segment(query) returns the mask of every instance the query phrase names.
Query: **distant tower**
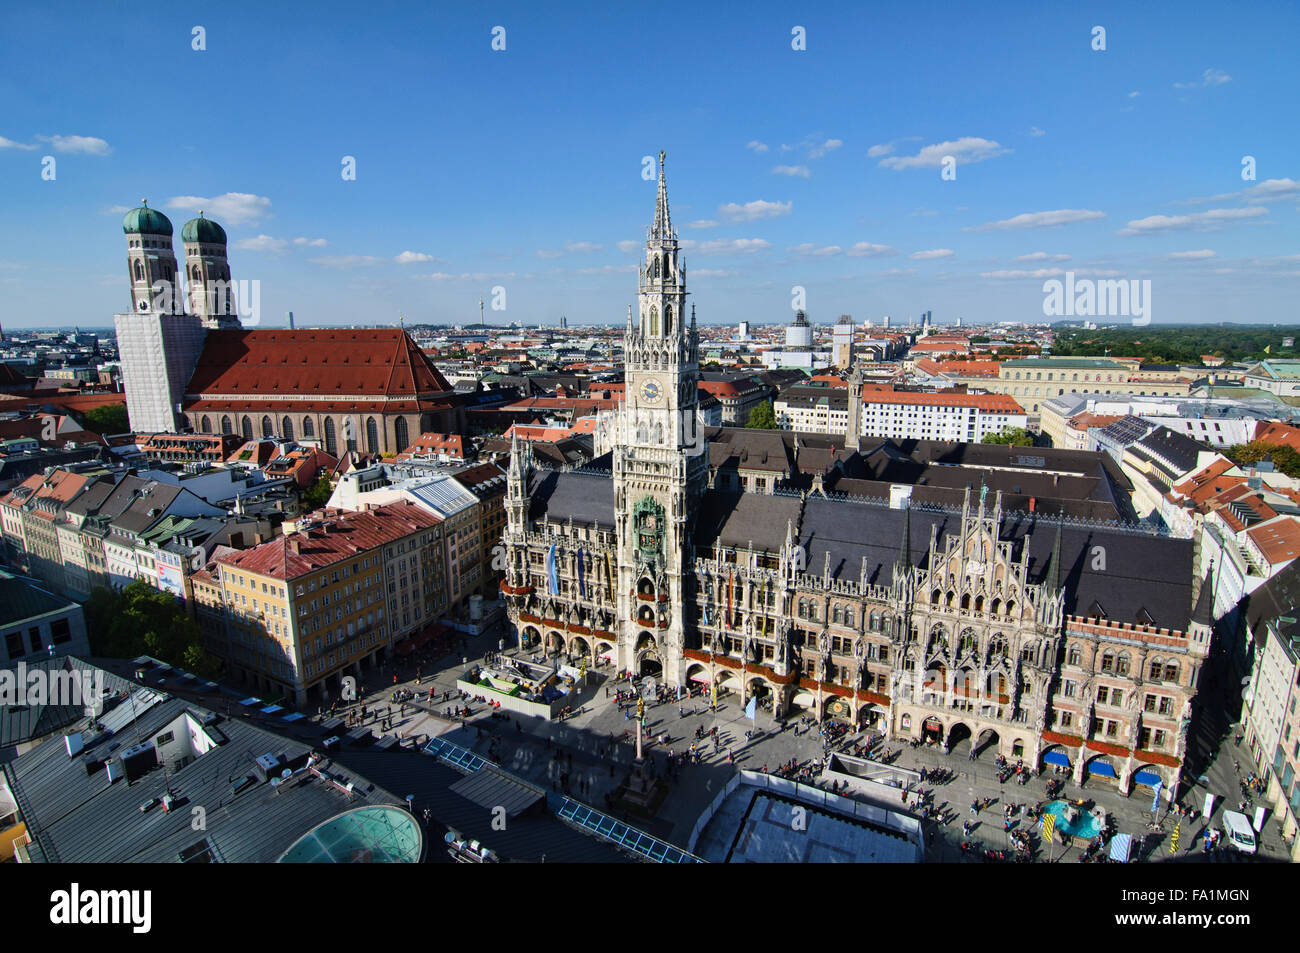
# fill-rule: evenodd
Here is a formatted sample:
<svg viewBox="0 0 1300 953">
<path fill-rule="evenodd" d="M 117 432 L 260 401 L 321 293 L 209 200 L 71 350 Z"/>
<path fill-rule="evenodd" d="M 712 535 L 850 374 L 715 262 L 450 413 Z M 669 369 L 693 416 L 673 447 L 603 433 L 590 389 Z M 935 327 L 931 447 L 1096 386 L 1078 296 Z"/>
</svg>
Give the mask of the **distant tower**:
<svg viewBox="0 0 1300 953">
<path fill-rule="evenodd" d="M 854 367 L 848 378 L 848 395 L 847 422 L 845 446 L 846 450 L 859 450 L 862 425 L 862 390 L 863 376 L 860 368 Z"/>
<path fill-rule="evenodd" d="M 794 322 L 787 326 L 786 335 L 786 349 L 791 350 L 807 350 L 812 348 L 812 329 L 803 310 L 797 310 Z"/>
<path fill-rule="evenodd" d="M 289 330 L 294 330 L 294 319 L 293 312 L 289 311 L 287 314 L 287 325 Z"/>
<path fill-rule="evenodd" d="M 956 319 L 956 327 L 961 329 L 962 325 L 962 319 L 959 315 Z"/>
<path fill-rule="evenodd" d="M 738 326 L 738 340 L 748 340 L 749 336 L 749 322 L 745 321 L 741 321 Z"/>
<path fill-rule="evenodd" d="M 851 315 L 843 314 L 838 319 L 833 329 L 833 339 L 832 362 L 835 367 L 842 369 L 849 369 L 853 363 L 853 351 L 855 328 Z"/>
<path fill-rule="evenodd" d="M 567 319 L 565 315 L 561 315 L 559 323 L 559 327 L 562 331 L 567 329 Z"/>
<path fill-rule="evenodd" d="M 142 200 L 142 206 L 127 212 L 123 219 L 123 230 L 128 240 L 128 261 L 131 286 L 133 313 L 148 313 L 156 310 L 166 313 L 180 314 L 184 311 L 177 282 L 177 263 L 173 249 L 173 226 L 165 215 L 147 206 L 147 200 Z M 164 284 L 155 290 L 154 285 L 160 282 Z"/>
<path fill-rule="evenodd" d="M 241 327 L 231 284 L 227 253 L 227 237 L 223 228 L 214 221 L 205 219 L 201 210 L 198 217 L 187 222 L 182 229 L 189 289 L 189 311 L 199 317 L 203 326 L 210 329 Z"/>
<path fill-rule="evenodd" d="M 890 316 L 887 315 L 882 318 L 882 329 L 887 330 L 890 328 Z"/>
</svg>

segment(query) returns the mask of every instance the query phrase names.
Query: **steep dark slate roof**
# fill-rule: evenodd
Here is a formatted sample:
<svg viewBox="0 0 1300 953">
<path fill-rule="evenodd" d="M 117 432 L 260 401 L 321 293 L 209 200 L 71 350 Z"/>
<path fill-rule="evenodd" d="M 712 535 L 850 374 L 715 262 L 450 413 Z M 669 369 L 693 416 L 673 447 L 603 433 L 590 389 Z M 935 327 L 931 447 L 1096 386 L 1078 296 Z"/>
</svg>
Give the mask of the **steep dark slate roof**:
<svg viewBox="0 0 1300 953">
<path fill-rule="evenodd" d="M 1098 606 L 1111 621 L 1138 622 L 1185 631 L 1192 611 L 1192 542 L 1103 527 L 1066 524 L 1061 531 L 1062 580 L 1066 590 L 1065 612 L 1083 616 L 1097 615 Z M 803 523 L 798 527 L 799 543 L 806 548 L 808 572 L 819 575 L 829 552 L 831 577 L 857 581 L 865 557 L 868 584 L 887 585 L 900 551 L 904 512 L 873 504 L 811 497 L 805 502 Z M 1056 532 L 1056 521 L 1014 514 L 1004 518 L 1002 540 L 1014 542 L 1017 560 L 1030 535 L 1030 580 L 1037 584 L 1046 577 Z M 960 513 L 913 510 L 911 516 L 911 555 L 914 568 L 926 565 L 931 527 L 936 527 L 939 547 L 943 548 L 946 534 L 960 531 Z M 1104 553 L 1104 563 L 1097 557 L 1096 546 Z"/>
<path fill-rule="evenodd" d="M 84 705 L 57 706 L 53 705 L 0 705 L 0 748 L 17 745 L 42 738 L 84 718 Z M 37 669 L 48 672 L 72 671 L 74 667 L 83 667 L 83 663 L 67 655 L 26 662 L 27 673 Z M 96 675 L 97 682 L 113 692 L 137 687 L 111 673 L 101 672 Z"/>
<path fill-rule="evenodd" d="M 1264 584 L 1244 598 L 1247 626 L 1257 642 L 1262 645 L 1266 638 L 1266 623 L 1284 615 L 1295 616 L 1300 614 L 1300 560 L 1289 564 Z"/>
<path fill-rule="evenodd" d="M 545 515 L 550 521 L 566 521 L 571 519 L 576 523 L 614 529 L 614 491 L 612 478 L 608 475 L 539 470 L 533 474 L 530 485 L 531 499 L 530 519 L 538 519 Z"/>
<path fill-rule="evenodd" d="M 0 569 L 0 628 L 6 628 L 44 614 L 61 611 L 76 607 L 76 603 L 51 593 L 34 581 L 12 575 Z"/>
<path fill-rule="evenodd" d="M 1201 452 L 1207 450 L 1206 446 L 1166 427 L 1160 426 L 1139 441 L 1130 451 L 1151 460 L 1174 477 L 1180 476 L 1195 468 Z M 1168 467 L 1156 461 L 1156 455 L 1162 460 L 1167 460 L 1178 469 L 1169 472 Z"/>
<path fill-rule="evenodd" d="M 715 490 L 706 494 L 698 511 L 695 538 L 696 545 L 702 547 L 723 546 L 727 547 L 746 548 L 752 543 L 755 550 L 778 551 L 784 543 L 787 530 L 787 520 L 798 527 L 800 503 L 799 498 L 747 493 L 731 493 Z"/>
</svg>

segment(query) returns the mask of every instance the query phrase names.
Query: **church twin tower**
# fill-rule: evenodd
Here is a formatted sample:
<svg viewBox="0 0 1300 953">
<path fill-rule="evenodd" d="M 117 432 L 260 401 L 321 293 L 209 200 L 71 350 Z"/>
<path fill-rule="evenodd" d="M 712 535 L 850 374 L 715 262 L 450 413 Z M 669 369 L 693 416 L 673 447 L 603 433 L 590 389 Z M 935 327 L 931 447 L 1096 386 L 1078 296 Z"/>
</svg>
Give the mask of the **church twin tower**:
<svg viewBox="0 0 1300 953">
<path fill-rule="evenodd" d="M 128 245 L 128 259 L 133 313 L 190 314 L 199 318 L 204 328 L 236 328 L 240 326 L 227 257 L 227 235 L 219 224 L 203 217 L 203 212 L 182 227 L 182 241 L 185 249 L 188 302 L 181 297 L 177 262 L 173 249 L 173 225 L 166 216 L 143 201 L 141 207 L 128 211 L 122 222 Z"/>
</svg>

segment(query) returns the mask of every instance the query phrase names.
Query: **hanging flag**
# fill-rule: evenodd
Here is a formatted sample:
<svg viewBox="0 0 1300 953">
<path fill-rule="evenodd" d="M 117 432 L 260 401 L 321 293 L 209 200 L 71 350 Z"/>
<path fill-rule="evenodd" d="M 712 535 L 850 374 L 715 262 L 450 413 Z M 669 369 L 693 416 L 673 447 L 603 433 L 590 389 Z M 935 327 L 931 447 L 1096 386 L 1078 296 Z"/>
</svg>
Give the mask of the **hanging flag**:
<svg viewBox="0 0 1300 953">
<path fill-rule="evenodd" d="M 1056 815 L 1048 813 L 1043 816 L 1042 827 L 1042 837 L 1043 841 L 1049 844 L 1051 843 L 1056 821 Z"/>
<path fill-rule="evenodd" d="M 717 700 L 717 683 L 713 681 L 711 688 L 711 699 L 712 703 L 716 708 Z"/>
<path fill-rule="evenodd" d="M 1181 821 L 1178 821 L 1172 835 L 1169 851 L 1170 855 L 1177 852 L 1179 844 Z"/>
<path fill-rule="evenodd" d="M 757 694 L 751 696 L 748 704 L 745 710 L 745 716 L 752 721 L 756 721 L 756 714 Z"/>
<path fill-rule="evenodd" d="M 1158 813 L 1159 807 L 1159 797 L 1162 784 L 1162 780 L 1158 780 L 1154 786 L 1153 800 L 1151 810 L 1153 814 Z"/>
<path fill-rule="evenodd" d="M 577 564 L 577 572 L 579 591 L 580 597 L 585 600 L 587 596 L 585 584 L 585 564 L 584 551 L 579 549 L 576 556 Z"/>
<path fill-rule="evenodd" d="M 548 575 L 549 591 L 551 595 L 555 595 L 559 594 L 558 578 L 557 555 L 557 544 L 552 544 L 548 551 L 547 558 L 547 571 Z"/>
</svg>

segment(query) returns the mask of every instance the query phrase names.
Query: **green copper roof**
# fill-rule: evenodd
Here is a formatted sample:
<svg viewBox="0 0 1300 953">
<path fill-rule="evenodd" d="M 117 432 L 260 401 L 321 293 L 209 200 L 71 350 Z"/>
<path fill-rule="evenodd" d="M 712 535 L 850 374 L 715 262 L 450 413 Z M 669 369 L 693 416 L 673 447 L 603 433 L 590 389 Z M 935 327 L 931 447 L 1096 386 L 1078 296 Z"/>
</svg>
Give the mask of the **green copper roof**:
<svg viewBox="0 0 1300 953">
<path fill-rule="evenodd" d="M 223 228 L 214 221 L 204 218 L 201 211 L 199 217 L 186 222 L 182 229 L 182 241 L 189 243 L 218 244 L 227 244 L 227 237 Z"/>
<path fill-rule="evenodd" d="M 127 212 L 123 219 L 123 230 L 125 234 L 159 234 L 169 236 L 173 235 L 173 227 L 169 219 L 159 211 L 149 208 L 146 204 Z"/>
</svg>

